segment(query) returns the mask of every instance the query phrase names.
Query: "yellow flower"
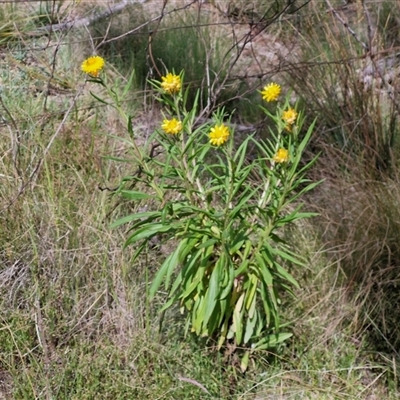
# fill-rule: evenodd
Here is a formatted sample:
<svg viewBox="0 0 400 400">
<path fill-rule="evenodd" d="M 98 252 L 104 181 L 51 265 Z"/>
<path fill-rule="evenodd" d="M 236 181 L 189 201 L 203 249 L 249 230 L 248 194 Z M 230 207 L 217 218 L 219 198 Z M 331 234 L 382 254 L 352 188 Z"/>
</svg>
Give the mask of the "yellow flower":
<svg viewBox="0 0 400 400">
<path fill-rule="evenodd" d="M 92 56 L 83 61 L 81 68 L 82 71 L 94 77 L 98 77 L 100 73 L 104 66 L 105 62 L 103 58 L 99 56 Z"/>
<path fill-rule="evenodd" d="M 182 129 L 182 125 L 181 121 L 180 121 L 175 118 L 171 119 L 173 120 L 164 119 L 162 124 L 161 127 L 166 133 L 171 134 L 178 134 Z"/>
<path fill-rule="evenodd" d="M 181 89 L 181 81 L 180 76 L 172 74 L 173 73 L 168 73 L 167 75 L 162 77 L 162 81 L 161 86 L 164 90 L 165 92 L 169 94 L 173 94 L 179 92 Z"/>
<path fill-rule="evenodd" d="M 219 124 L 212 128 L 209 134 L 210 142 L 212 145 L 219 146 L 225 143 L 228 139 L 230 134 L 229 131 L 228 127 L 223 124 Z"/>
<path fill-rule="evenodd" d="M 275 83 L 270 83 L 264 87 L 262 93 L 261 91 L 262 97 L 262 98 L 268 102 L 275 101 L 276 101 L 280 94 L 281 90 L 281 86 Z"/>
<path fill-rule="evenodd" d="M 288 161 L 289 159 L 289 154 L 288 150 L 284 149 L 285 148 L 280 148 L 277 152 L 273 158 L 273 162 L 274 161 L 278 163 L 284 163 Z"/>
<path fill-rule="evenodd" d="M 282 120 L 288 125 L 293 125 L 295 122 L 298 115 L 298 114 L 293 108 L 289 108 L 289 109 L 283 112 L 282 116 Z"/>
</svg>

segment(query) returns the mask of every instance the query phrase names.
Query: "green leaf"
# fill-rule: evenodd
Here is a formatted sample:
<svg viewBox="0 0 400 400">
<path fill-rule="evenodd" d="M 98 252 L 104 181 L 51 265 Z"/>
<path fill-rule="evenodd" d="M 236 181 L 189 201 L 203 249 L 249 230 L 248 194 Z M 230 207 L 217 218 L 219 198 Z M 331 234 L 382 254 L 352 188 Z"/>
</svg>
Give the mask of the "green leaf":
<svg viewBox="0 0 400 400">
<path fill-rule="evenodd" d="M 236 206 L 229 213 L 229 218 L 232 220 L 238 218 L 238 215 L 243 214 L 245 210 L 246 211 L 247 211 L 247 215 L 249 212 L 246 209 L 253 206 L 249 201 L 254 195 L 255 193 L 259 191 L 258 187 L 251 191 L 247 190 L 244 191 Z"/>
<path fill-rule="evenodd" d="M 167 259 L 171 266 L 167 271 L 165 279 L 165 285 L 168 289 L 169 285 L 169 282 L 173 271 L 176 266 L 180 265 L 183 260 L 182 253 L 185 249 L 188 244 L 188 240 L 186 239 L 182 239 L 175 250 Z M 183 276 L 184 273 L 183 268 L 181 271 Z"/>
<path fill-rule="evenodd" d="M 265 338 L 264 338 L 252 346 L 255 350 L 261 350 L 270 349 L 277 346 L 278 344 L 282 343 L 294 335 L 291 333 L 280 333 L 278 334 L 272 334 Z"/>
<path fill-rule="evenodd" d="M 263 301 L 263 303 L 266 313 L 269 324 L 270 316 L 271 311 L 275 319 L 276 324 L 276 320 L 278 305 L 273 284 L 273 277 L 269 269 L 269 263 L 271 262 L 267 257 L 267 261 L 261 254 L 256 254 L 257 266 L 254 266 L 251 268 L 261 274 L 263 284 L 260 289 Z"/>
<path fill-rule="evenodd" d="M 149 195 L 145 193 L 136 191 L 128 190 L 122 190 L 121 193 L 121 195 L 125 198 L 129 200 L 134 200 L 151 199 L 155 199 L 158 197 L 150 195 Z"/>
<path fill-rule="evenodd" d="M 243 245 L 245 241 L 245 239 L 243 236 L 239 235 L 237 235 L 234 240 L 231 247 L 229 249 L 229 254 L 234 256 Z"/>
<path fill-rule="evenodd" d="M 203 322 L 204 322 L 205 299 L 203 295 L 199 295 L 199 296 L 194 298 L 194 304 L 192 312 L 191 311 L 192 317 L 192 326 L 195 331 L 197 335 L 200 335 L 202 327 L 204 328 Z"/>
<path fill-rule="evenodd" d="M 320 184 L 324 180 L 320 180 L 320 181 L 312 183 L 303 188 L 300 192 L 297 193 L 292 197 L 285 202 L 285 204 L 289 204 L 293 202 L 300 197 L 305 193 L 312 190 L 313 189 Z M 319 214 L 315 214 L 313 215 L 317 215 Z"/>
<path fill-rule="evenodd" d="M 208 265 L 206 264 L 199 266 L 198 259 L 202 256 L 203 252 L 199 251 L 190 258 L 187 264 L 182 270 L 182 275 L 184 275 L 183 280 L 182 278 L 183 284 L 183 293 L 179 297 L 183 299 L 187 297 L 196 289 L 203 278 Z M 190 280 L 191 277 L 190 272 L 193 270 L 195 273 L 192 280 Z"/>
<path fill-rule="evenodd" d="M 246 156 L 248 143 L 253 137 L 255 135 L 251 135 L 246 138 L 239 147 L 236 152 L 234 156 L 234 160 L 236 164 L 236 170 L 240 171 L 241 169 Z"/>
<path fill-rule="evenodd" d="M 175 252 L 174 252 L 165 260 L 158 272 L 157 272 L 149 289 L 149 297 L 152 301 L 154 297 L 164 278 L 166 274 L 169 269 L 174 267 L 174 264 L 170 262 Z"/>
<path fill-rule="evenodd" d="M 223 255 L 221 255 L 215 266 L 213 270 L 210 278 L 209 285 L 207 293 L 205 297 L 205 306 L 203 322 L 203 326 L 206 326 L 214 310 L 217 301 L 219 289 L 219 285 L 221 269 L 224 265 L 224 260 Z"/>
<path fill-rule="evenodd" d="M 242 320 L 243 314 L 243 307 L 245 295 L 243 292 L 236 303 L 233 313 L 233 330 L 235 334 L 236 342 L 237 345 L 240 345 L 242 343 L 243 331 L 243 324 Z"/>
<path fill-rule="evenodd" d="M 208 239 L 207 241 L 198 246 L 199 251 L 200 250 L 204 248 L 213 247 L 216 242 L 217 244 L 218 240 L 216 239 Z"/>
<path fill-rule="evenodd" d="M 179 258 L 181 250 L 186 246 L 186 240 L 182 240 L 177 247 L 174 252 L 169 255 L 162 265 L 159 270 L 156 274 L 154 279 L 149 289 L 149 296 L 151 301 L 153 299 L 161 283 L 165 276 L 168 276 L 168 281 L 174 269 L 179 263 Z"/>
<path fill-rule="evenodd" d="M 288 249 L 285 250 L 287 251 L 282 251 L 282 250 L 278 248 L 274 248 L 273 251 L 274 253 L 278 255 L 283 259 L 289 261 L 294 264 L 297 265 L 304 267 L 306 267 L 306 266 L 302 261 L 297 258 L 296 259 L 296 255 L 290 254 Z"/>
<path fill-rule="evenodd" d="M 291 274 L 284 269 L 286 268 L 284 268 L 277 263 L 275 263 L 275 267 L 278 275 L 292 284 L 297 288 L 301 288 L 299 284 Z"/>
<path fill-rule="evenodd" d="M 102 159 L 107 160 L 120 162 L 127 163 L 132 163 L 132 161 L 131 159 L 127 159 L 118 157 L 110 156 L 101 156 Z"/>
<path fill-rule="evenodd" d="M 219 338 L 218 342 L 217 349 L 220 350 L 227 337 L 228 331 L 228 320 L 225 320 L 222 327 L 221 328 L 219 334 Z"/>
<path fill-rule="evenodd" d="M 285 224 L 293 222 L 297 220 L 302 219 L 313 217 L 318 215 L 317 213 L 307 212 L 303 213 L 299 212 L 294 212 L 289 215 L 285 216 L 281 218 L 277 221 L 277 226 L 279 227 L 285 225 Z"/>
<path fill-rule="evenodd" d="M 125 97 L 132 87 L 133 83 L 134 85 L 134 80 L 136 73 L 136 69 L 134 68 L 132 68 L 132 71 L 128 80 L 125 86 L 124 86 L 121 98 L 125 98 Z"/>
<path fill-rule="evenodd" d="M 114 107 L 114 105 L 110 103 L 107 102 L 96 95 L 91 91 L 90 90 L 90 94 L 98 101 L 103 104 L 108 105 Z M 92 81 L 95 82 L 99 82 L 97 81 Z"/>
<path fill-rule="evenodd" d="M 254 274 L 249 274 L 249 288 L 246 292 L 246 299 L 245 304 L 246 310 L 249 310 L 253 302 L 254 302 L 256 290 L 258 285 L 258 280 L 256 275 Z"/>
<path fill-rule="evenodd" d="M 225 269 L 225 273 L 227 273 L 227 282 L 220 295 L 220 300 L 225 300 L 232 291 L 232 289 L 235 277 L 235 271 L 234 267 L 230 261 L 228 259 L 228 265 L 222 268 L 224 268 Z M 229 270 L 227 272 L 226 269 L 227 269 Z"/>
<path fill-rule="evenodd" d="M 253 267 L 255 270 L 260 272 L 266 285 L 272 287 L 273 285 L 273 277 L 270 272 L 269 269 L 269 263 L 271 263 L 271 260 L 266 255 L 265 259 L 260 253 L 255 253 L 255 258 L 257 262 L 257 266 Z M 267 258 L 267 263 L 266 261 Z"/>
<path fill-rule="evenodd" d="M 244 344 L 248 343 L 252 336 L 253 336 L 255 325 L 256 327 L 258 315 L 256 314 L 254 314 L 252 318 L 248 317 L 247 317 L 245 333 L 244 338 Z"/>
<path fill-rule="evenodd" d="M 234 271 L 235 273 L 235 277 L 239 276 L 247 271 L 248 268 L 250 264 L 250 261 L 248 259 L 244 259 L 238 268 Z"/>
<path fill-rule="evenodd" d="M 243 356 L 241 360 L 240 368 L 241 368 L 242 373 L 243 373 L 247 370 L 249 361 L 250 351 L 246 351 Z"/>
<path fill-rule="evenodd" d="M 260 289 L 261 298 L 262 302 L 261 302 L 263 306 L 266 318 L 266 327 L 270 327 L 271 318 L 271 314 L 275 315 L 273 308 L 273 306 L 270 302 L 270 300 L 268 294 L 268 290 L 264 290 L 263 286 Z"/>
<path fill-rule="evenodd" d="M 114 222 L 110 225 L 110 228 L 115 228 L 122 225 L 133 221 L 138 219 L 147 218 L 147 221 L 149 221 L 149 217 L 153 217 L 153 219 L 158 217 L 160 216 L 160 212 L 156 211 L 152 212 L 145 212 L 133 214 L 123 217 Z"/>
<path fill-rule="evenodd" d="M 124 245 L 125 248 L 129 245 L 143 239 L 147 239 L 159 233 L 164 233 L 173 230 L 175 230 L 176 226 L 172 225 L 166 226 L 160 223 L 152 223 L 154 224 L 149 224 L 140 228 L 133 233 L 126 241 Z"/>
<path fill-rule="evenodd" d="M 133 122 L 133 118 L 132 116 L 128 116 L 128 121 L 127 126 L 128 132 L 132 140 L 133 139 L 134 139 L 133 125 L 132 120 Z"/>
</svg>

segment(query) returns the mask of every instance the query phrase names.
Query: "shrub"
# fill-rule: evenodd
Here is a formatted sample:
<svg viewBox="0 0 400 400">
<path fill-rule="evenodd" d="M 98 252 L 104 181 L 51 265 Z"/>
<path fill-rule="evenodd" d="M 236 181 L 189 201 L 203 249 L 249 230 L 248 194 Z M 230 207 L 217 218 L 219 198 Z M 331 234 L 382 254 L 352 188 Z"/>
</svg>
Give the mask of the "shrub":
<svg viewBox="0 0 400 400">
<path fill-rule="evenodd" d="M 135 259 L 141 256 L 153 238 L 172 243 L 173 247 L 157 272 L 149 289 L 150 300 L 154 298 L 163 282 L 168 293 L 163 311 L 177 304 L 186 316 L 186 330 L 217 340 L 219 348 L 229 343 L 254 350 L 275 347 L 292 335 L 282 330 L 279 319 L 281 298 L 284 293 L 292 294 L 292 288 L 299 285 L 287 269 L 288 264 L 304 267 L 304 263 L 281 235 L 285 226 L 313 214 L 301 212 L 301 205 L 296 205 L 297 199 L 316 185 L 305 178 L 305 174 L 316 159 L 301 167 L 302 154 L 313 132 L 313 122 L 303 137 L 301 134 L 304 116 L 290 106 L 288 98 L 277 106 L 274 113 L 263 107 L 264 112 L 273 120 L 276 127 L 267 141 L 257 140 L 251 134 L 236 149 L 232 140 L 233 130 L 223 109 L 215 113 L 211 123 L 197 123 L 199 90 L 192 108 L 188 110 L 187 101 L 189 89 L 183 91 L 183 75 L 168 73 L 161 82 L 152 81 L 158 99 L 165 107 L 163 124 L 151 137 L 152 146 L 162 153 L 161 157 L 146 157 L 135 141 L 132 119 L 125 115 L 135 162 L 138 168 L 137 173 L 124 179 L 117 192 L 130 201 L 153 203 L 153 209 L 129 215 L 114 222 L 114 227 L 129 223 L 131 232 L 124 246 L 138 244 Z M 281 87 L 271 82 L 261 93 L 266 102 L 275 102 L 280 95 Z M 250 163 L 245 162 L 249 145 L 256 147 L 259 155 Z M 96 68 L 91 80 L 107 87 Z M 119 112 L 119 101 L 115 91 L 108 90 Z M 242 368 L 246 370 L 250 350 L 243 357 Z M 146 190 L 131 190 L 135 184 Z"/>
</svg>

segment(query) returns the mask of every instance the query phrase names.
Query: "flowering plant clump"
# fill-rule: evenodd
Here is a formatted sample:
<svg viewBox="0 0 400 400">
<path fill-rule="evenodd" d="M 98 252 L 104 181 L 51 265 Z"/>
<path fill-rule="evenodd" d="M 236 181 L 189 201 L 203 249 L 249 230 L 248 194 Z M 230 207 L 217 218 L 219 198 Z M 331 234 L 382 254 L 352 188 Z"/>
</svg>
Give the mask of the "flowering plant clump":
<svg viewBox="0 0 400 400">
<path fill-rule="evenodd" d="M 103 58 L 99 56 L 93 56 L 86 59 L 82 62 L 81 69 L 83 72 L 94 77 L 98 77 L 103 68 L 104 68 L 105 62 Z"/>
<path fill-rule="evenodd" d="M 292 335 L 280 322 L 280 309 L 283 295 L 291 294 L 299 284 L 290 272 L 290 267 L 305 268 L 305 262 L 286 241 L 283 232 L 284 226 L 314 214 L 301 211 L 300 196 L 317 185 L 304 178 L 315 159 L 307 164 L 301 163 L 303 152 L 313 132 L 314 122 L 302 133 L 303 115 L 292 114 L 287 117 L 296 122 L 296 128 L 291 135 L 283 134 L 288 121 L 282 119 L 282 111 L 291 107 L 287 98 L 282 108 L 278 101 L 275 114 L 263 108 L 265 114 L 275 122 L 275 128 L 265 140 L 249 134 L 237 146 L 233 140 L 234 131 L 230 118 L 223 110 L 217 110 L 210 121 L 198 124 L 198 93 L 190 109 L 186 102 L 188 89 L 183 90 L 183 74 L 175 75 L 169 73 L 160 81 L 151 81 L 158 101 L 165 105 L 165 112 L 169 115 L 149 139 L 152 151 L 138 146 L 135 139 L 135 128 L 131 117 L 122 114 L 127 123 L 128 138 L 132 152 L 127 162 L 133 162 L 140 173 L 123 179 L 117 192 L 144 211 L 125 216 L 114 222 L 113 227 L 129 223 L 129 235 L 124 245 L 136 246 L 134 261 L 151 247 L 151 241 L 156 237 L 168 249 L 152 279 L 148 291 L 150 301 L 156 297 L 165 303 L 161 311 L 177 306 L 186 319 L 186 331 L 215 340 L 218 348 L 228 344 L 232 348 L 243 349 L 241 369 L 246 370 L 251 352 L 277 347 Z M 277 100 L 282 88 L 272 84 L 265 87 L 268 93 L 262 93 L 263 98 Z M 158 154 L 149 156 L 155 147 Z M 115 104 L 120 104 L 120 98 L 114 98 Z M 135 184 L 142 189 L 135 190 Z"/>
</svg>

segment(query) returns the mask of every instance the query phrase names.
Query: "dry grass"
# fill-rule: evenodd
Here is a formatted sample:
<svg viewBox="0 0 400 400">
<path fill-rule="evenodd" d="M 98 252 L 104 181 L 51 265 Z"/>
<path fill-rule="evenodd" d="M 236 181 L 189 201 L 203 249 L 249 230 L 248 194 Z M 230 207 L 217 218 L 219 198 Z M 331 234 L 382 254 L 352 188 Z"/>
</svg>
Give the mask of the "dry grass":
<svg viewBox="0 0 400 400">
<path fill-rule="evenodd" d="M 105 155 L 124 156 L 129 150 L 105 134 L 125 135 L 125 127 L 115 111 L 93 101 L 88 92 L 89 85 L 77 96 L 83 80 L 79 70 L 79 60 L 92 53 L 96 38 L 86 30 L 54 34 L 50 38 L 25 35 L 40 25 L 36 3 L 2 5 L 2 20 L 16 19 L 17 30 L 0 36 L 7 39 L 7 47 L 2 47 L 1 71 L 3 120 L 0 125 L 0 341 L 0 396 L 18 399 L 50 398 L 59 399 L 123 398 L 168 399 L 304 399 L 396 399 L 399 302 L 397 294 L 399 256 L 399 179 L 397 175 L 397 145 L 391 142 L 390 121 L 398 103 L 359 83 L 359 69 L 366 67 L 359 55 L 359 46 L 342 26 L 312 6 L 298 16 L 303 24 L 283 19 L 257 40 L 261 43 L 273 35 L 276 44 L 285 50 L 290 29 L 301 29 L 308 46 L 305 58 L 318 64 L 305 66 L 301 59 L 291 72 L 297 90 L 307 102 L 307 112 L 319 114 L 320 136 L 314 147 L 324 151 L 316 170 L 326 180 L 307 202 L 322 214 L 319 218 L 293 231 L 293 240 L 309 261 L 309 269 L 295 273 L 303 285 L 296 304 L 288 303 L 285 319 L 293 329 L 295 339 L 274 358 L 268 352 L 257 355 L 248 374 L 241 376 L 223 354 L 215 354 L 202 342 L 181 336 L 182 324 L 178 314 L 165 315 L 164 331 L 158 332 L 159 318 L 154 306 L 147 303 L 146 287 L 163 254 L 151 251 L 134 265 L 129 262 L 134 249 L 121 249 L 126 232 L 107 228 L 117 217 L 136 210 L 141 205 L 119 202 L 111 193 L 98 187 L 115 187 L 133 167 L 104 159 Z M 135 118 L 136 134 L 145 140 L 157 115 L 138 80 L 132 86 L 124 103 Z M 119 91 L 127 85 L 129 74 L 129 42 L 116 47 L 124 57 L 110 51 L 107 72 Z M 59 17 L 87 16 L 95 6 L 103 7 L 105 2 L 63 2 Z M 368 173 L 358 155 L 374 157 L 373 165 L 387 160 L 387 150 L 390 154 L 390 174 Z M 257 44 L 244 52 L 253 67 L 266 58 L 253 57 Z M 235 1 L 240 17 L 249 17 L 249 7 Z M 319 20 L 316 31 L 312 31 L 304 15 L 312 15 Z M 396 41 L 395 19 L 386 17 L 391 29 L 391 40 Z M 210 396 L 180 376 L 201 383 L 210 392 Z M 337 65 L 331 61 L 355 56 L 356 61 Z M 336 34 L 339 29 L 346 46 L 339 45 Z M 212 44 L 203 30 L 203 46 Z M 347 143 L 337 151 L 338 138 Z M 323 41 L 319 33 L 324 29 L 327 35 Z M 132 29 L 122 23 L 119 30 Z"/>
<path fill-rule="evenodd" d="M 369 3 L 364 8 L 360 3 L 353 3 L 336 11 L 325 12 L 327 6 L 323 7 L 319 3 L 311 6 L 315 12 L 304 16 L 303 24 L 309 24 L 310 28 L 306 37 L 299 36 L 298 46 L 307 62 L 302 64 L 300 69 L 295 63 L 288 73 L 288 81 L 305 103 L 318 115 L 321 126 L 321 141 L 339 147 L 346 154 L 353 154 L 365 160 L 366 166 L 383 170 L 390 168 L 393 163 L 397 163 L 397 155 L 398 117 L 400 106 L 397 95 L 400 87 L 399 72 L 400 65 L 396 57 L 396 49 L 385 30 L 378 29 L 376 21 L 381 13 L 383 6 Z M 399 12 L 394 8 L 393 13 Z"/>
<path fill-rule="evenodd" d="M 346 288 L 348 296 L 352 300 L 357 311 L 351 319 L 355 329 L 361 334 L 365 334 L 373 348 L 399 356 L 397 351 L 399 340 L 396 327 L 399 316 L 399 300 L 396 288 L 399 283 L 398 265 L 400 265 L 399 230 L 400 215 L 398 209 L 400 196 L 398 178 L 381 175 L 379 180 L 360 174 L 361 166 L 348 163 L 346 173 L 328 179 L 323 188 L 312 200 L 321 214 L 322 239 L 328 254 L 342 272 L 342 281 Z M 332 159 L 324 159 L 325 163 L 332 163 Z M 334 192 L 336 201 L 332 202 L 332 192 Z"/>
</svg>

